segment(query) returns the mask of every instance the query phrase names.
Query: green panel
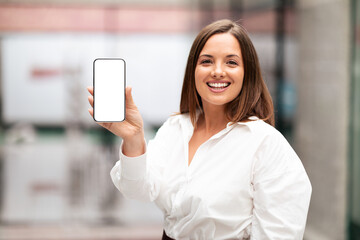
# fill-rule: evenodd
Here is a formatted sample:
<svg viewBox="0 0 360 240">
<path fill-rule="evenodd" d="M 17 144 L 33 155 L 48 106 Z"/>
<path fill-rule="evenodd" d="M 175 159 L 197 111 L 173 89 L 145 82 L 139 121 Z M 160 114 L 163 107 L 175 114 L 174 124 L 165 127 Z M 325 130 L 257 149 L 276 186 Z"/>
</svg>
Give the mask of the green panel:
<svg viewBox="0 0 360 240">
<path fill-rule="evenodd" d="M 349 155 L 349 212 L 349 240 L 360 240 L 360 2 L 357 0 L 353 0 L 352 3 L 353 34 L 352 57 L 351 65 L 352 69 L 351 91 L 350 110 Z"/>
</svg>

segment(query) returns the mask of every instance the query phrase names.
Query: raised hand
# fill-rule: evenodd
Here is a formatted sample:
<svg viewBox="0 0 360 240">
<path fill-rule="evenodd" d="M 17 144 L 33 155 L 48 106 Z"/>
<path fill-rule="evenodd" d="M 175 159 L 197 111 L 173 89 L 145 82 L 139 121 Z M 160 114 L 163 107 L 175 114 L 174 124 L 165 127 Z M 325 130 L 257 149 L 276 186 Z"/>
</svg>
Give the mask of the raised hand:
<svg viewBox="0 0 360 240">
<path fill-rule="evenodd" d="M 140 155 L 144 153 L 145 149 L 143 122 L 141 115 L 138 109 L 133 100 L 131 92 L 131 87 L 126 87 L 125 94 L 126 103 L 125 110 L 125 120 L 121 122 L 95 122 L 105 128 L 114 134 L 122 138 L 124 142 L 123 143 L 123 153 L 128 156 L 132 157 Z M 88 100 L 92 108 L 88 109 L 89 113 L 93 118 L 93 101 L 94 103 L 93 94 L 93 87 L 87 87 L 87 89 L 92 96 L 88 96 Z M 113 110 L 116 111 L 116 109 Z"/>
</svg>

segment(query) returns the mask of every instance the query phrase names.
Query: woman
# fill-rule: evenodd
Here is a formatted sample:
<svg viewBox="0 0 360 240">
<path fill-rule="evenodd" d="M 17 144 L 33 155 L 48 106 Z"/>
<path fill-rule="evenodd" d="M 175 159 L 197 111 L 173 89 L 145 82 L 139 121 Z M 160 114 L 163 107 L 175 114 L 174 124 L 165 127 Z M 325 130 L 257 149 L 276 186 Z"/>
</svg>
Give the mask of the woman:
<svg viewBox="0 0 360 240">
<path fill-rule="evenodd" d="M 299 158 L 285 139 L 273 126 L 274 122 L 272 101 L 262 77 L 256 52 L 245 30 L 240 26 L 229 20 L 221 20 L 204 27 L 196 38 L 192 46 L 187 63 L 180 104 L 180 114 L 170 117 L 157 132 L 156 136 L 147 146 L 144 140 L 143 123 L 140 115 L 132 99 L 130 87 L 126 89 L 126 120 L 121 123 L 98 123 L 123 139 L 120 149 L 120 159 L 110 172 L 115 185 L 126 197 L 155 202 L 164 214 L 164 239 L 302 239 L 304 231 L 311 192 L 310 182 Z M 89 100 L 92 106 L 93 100 L 90 95 Z M 93 111 L 89 109 L 91 116 Z"/>
</svg>

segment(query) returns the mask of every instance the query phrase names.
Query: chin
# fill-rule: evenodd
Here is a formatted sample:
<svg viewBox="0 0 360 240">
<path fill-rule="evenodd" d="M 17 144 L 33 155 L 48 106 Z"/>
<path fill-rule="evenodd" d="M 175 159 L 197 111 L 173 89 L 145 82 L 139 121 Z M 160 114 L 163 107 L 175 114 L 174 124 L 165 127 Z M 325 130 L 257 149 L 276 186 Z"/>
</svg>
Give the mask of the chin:
<svg viewBox="0 0 360 240">
<path fill-rule="evenodd" d="M 233 100 L 225 99 L 209 99 L 207 100 L 203 100 L 202 102 L 209 105 L 220 106 L 224 106 L 228 104 L 228 103 L 232 101 Z"/>
</svg>

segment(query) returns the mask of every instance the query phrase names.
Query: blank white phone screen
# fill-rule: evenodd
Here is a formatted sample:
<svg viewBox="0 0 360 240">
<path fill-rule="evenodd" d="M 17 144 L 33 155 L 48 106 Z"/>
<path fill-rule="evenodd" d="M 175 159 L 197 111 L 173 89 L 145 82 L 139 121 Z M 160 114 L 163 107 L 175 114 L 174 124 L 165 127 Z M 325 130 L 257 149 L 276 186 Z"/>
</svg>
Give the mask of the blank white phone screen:
<svg viewBox="0 0 360 240">
<path fill-rule="evenodd" d="M 125 62 L 123 59 L 113 58 L 99 58 L 94 61 L 93 66 L 93 75 L 94 97 L 94 120 L 100 122 L 112 122 L 123 121 L 125 118 Z"/>
</svg>

